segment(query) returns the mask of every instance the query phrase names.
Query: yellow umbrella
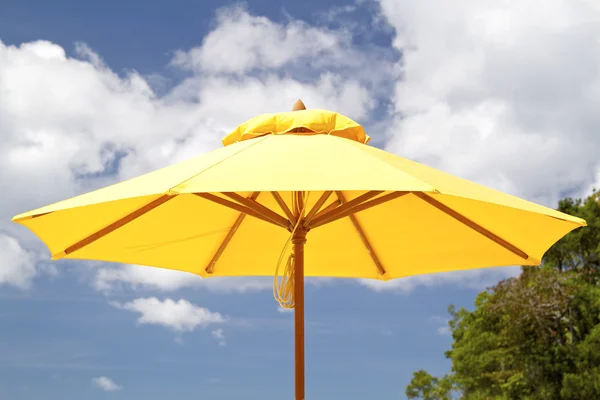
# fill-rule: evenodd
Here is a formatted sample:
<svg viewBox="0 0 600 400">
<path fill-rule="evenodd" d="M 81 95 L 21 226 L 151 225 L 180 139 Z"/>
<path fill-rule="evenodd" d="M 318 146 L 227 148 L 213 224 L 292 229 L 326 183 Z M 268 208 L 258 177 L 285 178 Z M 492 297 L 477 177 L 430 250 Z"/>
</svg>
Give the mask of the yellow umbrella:
<svg viewBox="0 0 600 400">
<path fill-rule="evenodd" d="M 206 278 L 216 276 L 275 275 L 275 295 L 284 307 L 295 307 L 295 372 L 296 400 L 304 400 L 304 276 L 368 278 L 383 280 L 446 271 L 508 265 L 539 265 L 545 251 L 560 238 L 575 228 L 586 224 L 583 220 L 447 174 L 367 145 L 369 138 L 359 124 L 340 114 L 321 110 L 306 110 L 299 100 L 292 112 L 263 115 L 245 122 L 223 140 L 224 147 L 181 163 L 114 185 L 16 216 L 12 220 L 29 228 L 48 246 L 53 258 L 89 259 L 152 266 L 194 273 Z M 280 275 L 279 270 L 290 242 L 294 246 Z M 303 253 L 308 238 L 308 252 Z"/>
</svg>

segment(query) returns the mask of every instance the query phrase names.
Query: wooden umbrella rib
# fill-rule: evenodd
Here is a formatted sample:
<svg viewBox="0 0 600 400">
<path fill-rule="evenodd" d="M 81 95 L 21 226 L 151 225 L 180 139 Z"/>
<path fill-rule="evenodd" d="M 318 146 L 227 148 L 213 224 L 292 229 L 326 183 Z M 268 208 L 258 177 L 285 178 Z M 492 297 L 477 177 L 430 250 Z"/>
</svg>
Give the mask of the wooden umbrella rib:
<svg viewBox="0 0 600 400">
<path fill-rule="evenodd" d="M 254 200 L 251 200 L 240 195 L 234 192 L 223 192 L 222 194 L 250 209 L 270 220 L 287 229 L 291 229 L 291 223 L 289 220 Z"/>
<path fill-rule="evenodd" d="M 341 205 L 341 202 L 338 200 L 340 199 L 337 199 L 334 201 L 322 210 L 316 214 L 313 218 L 313 220 L 319 218 L 335 209 Z"/>
<path fill-rule="evenodd" d="M 364 195 L 360 196 L 353 200 L 349 201 L 332 211 L 319 217 L 314 219 L 310 225 L 311 229 L 333 222 L 337 220 L 384 203 L 408 194 L 410 192 L 399 191 L 392 192 L 369 201 L 355 201 L 368 194 L 373 192 L 369 192 Z M 382 192 L 376 192 L 376 196 Z M 374 196 L 371 196 L 366 198 L 369 198 Z"/>
<path fill-rule="evenodd" d="M 523 251 L 514 245 L 501 238 L 485 228 L 458 212 L 449 207 L 423 192 L 411 192 L 416 196 L 425 201 L 434 207 L 479 233 L 518 256 L 526 260 L 529 258 L 528 254 Z"/>
<path fill-rule="evenodd" d="M 319 211 L 323 205 L 331 195 L 333 191 L 325 191 L 317 201 L 309 212 L 304 219 L 303 223 L 306 228 L 309 225 L 311 221 Z"/>
<path fill-rule="evenodd" d="M 292 212 L 287 205 L 283 199 L 280 193 L 276 191 L 272 191 L 270 192 L 284 213 L 293 225 L 295 225 L 296 221 L 296 219 Z"/>
<path fill-rule="evenodd" d="M 284 225 L 276 221 L 274 221 L 266 217 L 252 209 L 240 204 L 228 200 L 210 193 L 193 193 L 197 196 L 202 198 L 243 213 L 264 221 L 283 228 L 285 229 L 289 229 L 289 223 Z"/>
<path fill-rule="evenodd" d="M 207 267 L 205 268 L 205 272 L 209 274 L 213 273 L 214 268 L 216 264 L 229 244 L 245 218 L 247 214 L 241 212 L 228 232 L 226 236 L 213 256 Z M 249 198 L 252 200 L 256 200 L 260 193 L 261 192 L 254 192 Z"/>
<path fill-rule="evenodd" d="M 305 192 L 298 191 L 300 192 L 295 192 L 296 194 L 296 204 L 298 208 L 297 212 L 298 218 L 303 218 L 304 208 L 304 200 L 303 193 Z"/>
<path fill-rule="evenodd" d="M 391 201 L 408 194 L 410 192 L 399 191 L 395 191 L 369 201 L 367 201 L 357 205 L 350 210 L 347 211 L 348 215 L 352 215 L 365 210 L 385 203 Z"/>
<path fill-rule="evenodd" d="M 384 192 L 382 191 L 370 191 L 361 195 L 356 198 L 351 200 L 346 203 L 341 205 L 328 213 L 313 219 L 312 223 L 310 225 L 311 228 L 316 228 L 314 227 L 320 226 L 338 219 L 343 217 L 337 217 L 340 215 L 348 216 L 347 211 L 364 202 Z"/>
<path fill-rule="evenodd" d="M 156 208 L 174 197 L 171 195 L 164 195 L 137 210 L 131 213 L 100 230 L 70 246 L 64 250 L 65 255 L 72 253 L 96 241 L 114 231 L 129 223 Z"/>
<path fill-rule="evenodd" d="M 368 251 L 374 263 L 377 268 L 380 275 L 385 275 L 386 271 L 384 267 L 371 244 L 368 239 L 362 227 L 353 213 L 349 217 L 363 244 Z M 336 190 L 336 194 L 342 204 L 346 204 L 346 200 L 342 192 Z"/>
<path fill-rule="evenodd" d="M 55 211 L 49 211 L 51 212 L 46 212 L 32 215 L 14 220 L 16 222 L 25 221 L 23 220 L 32 219 L 38 218 L 49 214 L 51 214 Z"/>
</svg>

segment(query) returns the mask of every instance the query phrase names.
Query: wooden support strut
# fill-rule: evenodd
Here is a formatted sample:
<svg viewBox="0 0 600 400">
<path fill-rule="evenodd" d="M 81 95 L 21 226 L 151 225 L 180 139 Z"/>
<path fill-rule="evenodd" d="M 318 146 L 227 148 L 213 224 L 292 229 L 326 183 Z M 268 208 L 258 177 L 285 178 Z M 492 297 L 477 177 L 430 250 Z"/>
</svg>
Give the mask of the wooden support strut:
<svg viewBox="0 0 600 400">
<path fill-rule="evenodd" d="M 129 223 L 163 204 L 174 197 L 166 194 L 153 201 L 120 219 L 115 222 L 96 232 L 70 246 L 63 251 L 64 255 L 68 255 L 92 243 Z M 59 258 L 57 254 L 53 257 Z"/>
<path fill-rule="evenodd" d="M 377 268 L 380 275 L 385 275 L 386 271 L 366 235 L 355 214 L 351 214 L 349 217 L 363 244 L 369 253 L 374 263 Z M 346 199 L 341 191 L 336 191 L 336 194 L 342 204 L 346 204 Z"/>
<path fill-rule="evenodd" d="M 526 260 L 529 258 L 529 255 L 512 244 L 503 239 L 456 211 L 423 192 L 411 192 L 416 196 L 443 212 L 489 239 L 516 255 Z"/>
<path fill-rule="evenodd" d="M 313 218 L 313 220 L 317 218 L 319 218 L 335 209 L 341 205 L 340 199 L 336 199 L 330 204 L 322 210 L 317 213 Z"/>
<path fill-rule="evenodd" d="M 280 193 L 275 191 L 270 192 L 284 213 L 288 218 L 292 224 L 293 226 L 294 224 L 295 226 L 296 220 L 294 215 L 285 202 L 282 197 Z"/>
<path fill-rule="evenodd" d="M 205 272 L 209 274 L 213 273 L 213 269 L 221 256 L 227 247 L 243 221 L 247 214 L 243 213 L 240 213 L 221 244 L 213 256 L 211 260 L 205 269 Z M 254 201 L 259 197 L 260 192 L 254 192 L 249 199 Z"/>
<path fill-rule="evenodd" d="M 328 213 L 322 215 L 313 219 L 313 220 L 309 226 L 313 228 L 323 225 L 351 214 L 352 212 L 349 213 L 347 212 L 357 205 L 362 203 L 382 193 L 382 191 L 369 191 L 346 203 L 339 206 Z"/>
<path fill-rule="evenodd" d="M 319 211 L 323 205 L 331 195 L 333 191 L 325 191 L 315 204 L 313 207 L 306 216 L 303 221 L 303 226 L 307 228 L 311 221 Z"/>
<path fill-rule="evenodd" d="M 382 193 L 381 191 L 370 191 L 331 210 L 325 213 L 319 213 L 308 226 L 312 229 L 333 222 L 337 220 L 359 212 L 395 199 L 410 193 L 400 191 L 392 192 L 369 201 L 366 201 Z"/>
<path fill-rule="evenodd" d="M 292 227 L 290 221 L 270 209 L 259 203 L 254 200 L 249 199 L 242 196 L 234 192 L 223 192 L 222 194 L 243 205 L 253 210 L 266 218 L 290 230 Z"/>
<path fill-rule="evenodd" d="M 226 207 L 230 208 L 243 213 L 288 230 L 290 229 L 290 224 L 288 220 L 280 221 L 278 220 L 276 221 L 260 213 L 253 209 L 246 206 L 223 198 L 210 193 L 193 193 L 197 196 L 213 202 Z"/>
</svg>

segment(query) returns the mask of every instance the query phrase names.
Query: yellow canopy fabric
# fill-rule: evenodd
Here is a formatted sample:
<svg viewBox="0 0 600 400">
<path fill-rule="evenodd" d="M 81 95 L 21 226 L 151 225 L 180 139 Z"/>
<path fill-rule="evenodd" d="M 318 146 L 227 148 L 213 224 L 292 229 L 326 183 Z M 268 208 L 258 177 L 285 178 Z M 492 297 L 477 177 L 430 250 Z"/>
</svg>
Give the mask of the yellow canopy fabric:
<svg viewBox="0 0 600 400">
<path fill-rule="evenodd" d="M 327 190 L 349 201 L 372 191 L 381 191 L 372 200 L 401 191 L 400 197 L 356 213 L 354 222 L 349 216 L 312 229 L 306 237 L 305 276 L 319 276 L 386 279 L 453 270 L 512 265 L 538 265 L 545 251 L 566 233 L 585 224 L 584 220 L 467 181 L 347 138 L 331 135 L 307 135 L 301 134 L 267 135 L 235 143 L 178 164 L 111 186 L 16 216 L 13 220 L 31 229 L 48 247 L 54 258 L 90 259 L 153 266 L 190 272 L 203 276 L 273 275 L 282 247 L 290 237 L 288 230 L 249 215 L 241 222 L 209 274 L 205 272 L 240 217 L 240 212 L 197 195 L 209 193 L 231 201 L 224 193 L 235 193 L 253 200 L 285 217 L 272 191 L 279 193 L 289 208 L 293 191 L 308 191 L 307 209 L 311 208 Z M 380 274 L 372 255 L 374 251 L 386 271 Z M 363 228 L 362 237 L 355 227 L 355 221 Z M 333 194 L 323 208 L 337 199 Z M 373 248 L 365 246 L 365 236 Z"/>
<path fill-rule="evenodd" d="M 342 137 L 356 141 L 365 144 L 369 142 L 370 138 L 359 124 L 347 117 L 341 114 L 325 110 L 316 110 L 313 109 L 288 112 L 265 114 L 258 116 L 247 121 L 239 126 L 232 132 L 224 138 L 222 142 L 226 146 L 244 140 L 252 139 L 258 137 L 269 134 L 285 134 L 295 131 L 300 131 L 304 134 L 325 134 Z M 293 132 L 297 134 L 300 132 Z"/>
</svg>

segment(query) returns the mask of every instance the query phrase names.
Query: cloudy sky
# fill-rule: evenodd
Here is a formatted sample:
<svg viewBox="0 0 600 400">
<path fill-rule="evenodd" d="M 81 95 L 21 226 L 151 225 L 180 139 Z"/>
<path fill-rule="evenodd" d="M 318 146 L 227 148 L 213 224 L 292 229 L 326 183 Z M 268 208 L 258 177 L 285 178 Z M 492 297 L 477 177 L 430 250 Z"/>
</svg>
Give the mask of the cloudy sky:
<svg viewBox="0 0 600 400">
<path fill-rule="evenodd" d="M 13 215 L 216 149 L 225 134 L 244 120 L 263 112 L 287 111 L 299 96 L 311 108 L 325 108 L 348 115 L 365 126 L 375 146 L 477 182 L 553 207 L 562 196 L 583 196 L 600 183 L 600 3 L 594 0 L 501 1 L 463 0 L 297 1 L 240 3 L 212 1 L 87 2 L 7 0 L 0 5 L 0 361 L 0 399 L 162 399 L 166 398 L 265 399 L 291 398 L 293 384 L 293 314 L 279 311 L 268 279 L 244 278 L 205 281 L 192 275 L 148 268 L 87 262 L 50 262 L 47 250 L 28 230 L 9 222 Z M 401 399 L 413 371 L 422 368 L 441 375 L 450 368 L 442 353 L 451 343 L 446 327 L 448 304 L 470 307 L 479 290 L 519 271 L 516 267 L 408 278 L 377 285 L 362 281 L 317 281 L 307 285 L 307 395 L 311 399 Z"/>
</svg>

